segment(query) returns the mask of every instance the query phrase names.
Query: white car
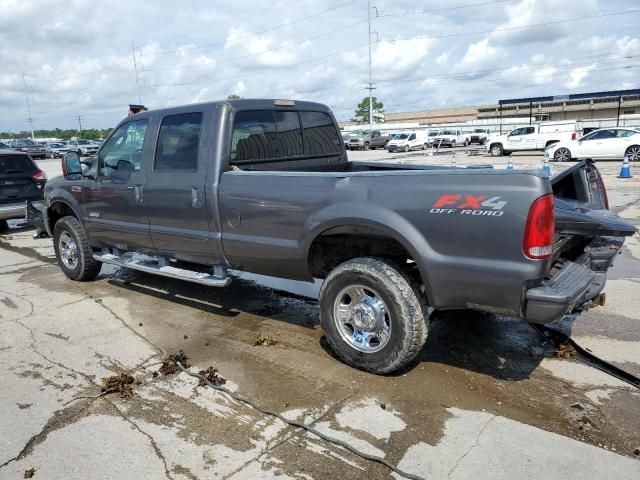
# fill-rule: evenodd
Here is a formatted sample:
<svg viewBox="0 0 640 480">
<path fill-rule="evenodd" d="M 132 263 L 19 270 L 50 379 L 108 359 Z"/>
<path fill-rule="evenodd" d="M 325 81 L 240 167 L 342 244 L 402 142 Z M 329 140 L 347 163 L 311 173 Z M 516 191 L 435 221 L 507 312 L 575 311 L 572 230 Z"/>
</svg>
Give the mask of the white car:
<svg viewBox="0 0 640 480">
<path fill-rule="evenodd" d="M 386 147 L 389 152 L 400 151 L 408 152 L 411 150 L 428 149 L 427 141 L 428 137 L 427 132 L 423 130 L 401 133 L 396 135 L 388 142 Z"/>
<path fill-rule="evenodd" d="M 628 128 L 604 128 L 593 131 L 579 139 L 561 141 L 550 146 L 545 150 L 551 160 L 562 162 L 580 158 L 603 159 L 621 159 L 627 154 L 630 161 L 640 161 L 640 131 Z"/>
<path fill-rule="evenodd" d="M 98 151 L 98 147 L 92 141 L 83 139 L 79 139 L 77 140 L 71 140 L 66 143 L 68 151 L 73 151 L 77 152 L 79 156 L 87 156 L 94 155 Z"/>
</svg>

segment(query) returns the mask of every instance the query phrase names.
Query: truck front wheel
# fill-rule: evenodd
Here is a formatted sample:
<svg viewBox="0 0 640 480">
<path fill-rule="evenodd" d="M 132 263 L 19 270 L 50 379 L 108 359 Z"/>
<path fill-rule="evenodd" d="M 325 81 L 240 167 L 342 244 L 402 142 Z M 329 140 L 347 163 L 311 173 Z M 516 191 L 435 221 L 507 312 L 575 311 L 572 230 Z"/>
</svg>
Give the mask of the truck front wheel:
<svg viewBox="0 0 640 480">
<path fill-rule="evenodd" d="M 89 281 L 95 279 L 99 273 L 101 268 L 101 263 L 93 259 L 93 253 L 84 229 L 81 223 L 74 216 L 65 216 L 55 224 L 53 235 L 54 239 L 54 249 L 60 267 L 66 276 L 72 280 L 81 281 Z"/>
<path fill-rule="evenodd" d="M 330 272 L 323 285 L 320 294 L 320 319 L 328 345 L 339 359 L 352 367 L 378 374 L 387 374 L 402 368 L 411 362 L 419 352 L 427 339 L 427 309 L 425 300 L 416 283 L 400 271 L 398 267 L 382 259 L 364 257 L 350 260 L 343 263 Z"/>
<path fill-rule="evenodd" d="M 495 157 L 504 155 L 504 150 L 501 144 L 495 144 L 491 145 L 490 150 L 491 155 Z"/>
</svg>

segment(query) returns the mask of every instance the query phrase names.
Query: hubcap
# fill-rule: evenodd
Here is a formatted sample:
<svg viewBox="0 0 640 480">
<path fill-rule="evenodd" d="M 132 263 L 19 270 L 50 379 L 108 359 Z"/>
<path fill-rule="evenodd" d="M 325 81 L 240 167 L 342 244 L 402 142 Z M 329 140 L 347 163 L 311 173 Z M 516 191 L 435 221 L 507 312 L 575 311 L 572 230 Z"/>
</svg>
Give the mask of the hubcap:
<svg viewBox="0 0 640 480">
<path fill-rule="evenodd" d="M 390 339 L 391 321 L 389 313 L 385 303 L 377 292 L 367 287 L 359 285 L 353 285 L 343 289 L 336 298 L 334 305 L 334 321 L 341 338 L 353 348 L 361 352 L 374 353 L 384 348 Z"/>
<path fill-rule="evenodd" d="M 74 270 L 78 263 L 78 250 L 77 245 L 73 237 L 66 232 L 63 232 L 60 237 L 58 245 L 59 249 L 60 257 L 64 265 L 69 269 Z"/>
<path fill-rule="evenodd" d="M 496 156 L 500 155 L 501 151 L 502 150 L 498 147 L 494 147 L 491 149 L 492 155 Z"/>
<path fill-rule="evenodd" d="M 561 162 L 568 161 L 570 156 L 570 152 L 566 149 L 565 148 L 561 148 L 556 152 L 555 156 L 556 160 Z"/>
<path fill-rule="evenodd" d="M 630 161 L 636 161 L 640 160 L 640 147 L 631 147 L 627 150 L 627 154 L 628 156 Z"/>
</svg>

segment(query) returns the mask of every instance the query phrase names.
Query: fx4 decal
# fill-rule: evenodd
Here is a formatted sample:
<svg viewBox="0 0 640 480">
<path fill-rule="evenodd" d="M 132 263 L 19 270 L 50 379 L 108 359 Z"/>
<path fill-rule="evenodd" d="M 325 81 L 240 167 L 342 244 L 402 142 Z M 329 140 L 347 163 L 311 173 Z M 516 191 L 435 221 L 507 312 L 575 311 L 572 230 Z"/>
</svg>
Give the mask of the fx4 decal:
<svg viewBox="0 0 640 480">
<path fill-rule="evenodd" d="M 486 195 L 450 194 L 445 194 L 438 199 L 430 210 L 430 214 L 459 215 L 488 216 L 502 216 L 504 213 L 503 209 L 508 202 L 497 196 L 490 198 Z"/>
</svg>

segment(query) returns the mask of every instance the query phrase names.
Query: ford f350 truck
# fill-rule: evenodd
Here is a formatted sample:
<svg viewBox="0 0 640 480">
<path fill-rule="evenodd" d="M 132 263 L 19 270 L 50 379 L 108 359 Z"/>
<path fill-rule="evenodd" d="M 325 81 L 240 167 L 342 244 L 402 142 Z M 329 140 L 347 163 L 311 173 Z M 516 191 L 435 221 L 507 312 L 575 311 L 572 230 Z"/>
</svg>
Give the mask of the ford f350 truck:
<svg viewBox="0 0 640 480">
<path fill-rule="evenodd" d="M 581 126 L 580 122 L 574 121 L 556 121 L 554 122 L 546 122 L 517 128 L 504 135 L 492 134 L 485 143 L 486 151 L 493 156 L 499 156 L 506 155 L 514 151 L 540 151 L 544 150 L 555 143 L 566 140 L 575 140 L 581 136 Z"/>
<path fill-rule="evenodd" d="M 328 343 L 339 358 L 355 367 L 377 373 L 388 373 L 403 367 L 415 357 L 427 340 L 430 310 L 469 309 L 515 316 L 536 323 L 550 323 L 600 297 L 612 259 L 635 228 L 609 211 L 603 181 L 593 163 L 582 162 L 551 180 L 540 171 L 533 171 L 349 162 L 334 116 L 325 105 L 300 101 L 241 99 L 141 112 L 120 122 L 93 158 L 82 162 L 76 152 L 67 153 L 63 161 L 64 175 L 47 182 L 41 219 L 31 207 L 33 219 L 52 237 L 60 269 L 72 280 L 87 281 L 96 278 L 103 263 L 217 287 L 229 285 L 228 268 L 303 281 L 323 280 L 319 301 L 320 320 Z"/>
</svg>

